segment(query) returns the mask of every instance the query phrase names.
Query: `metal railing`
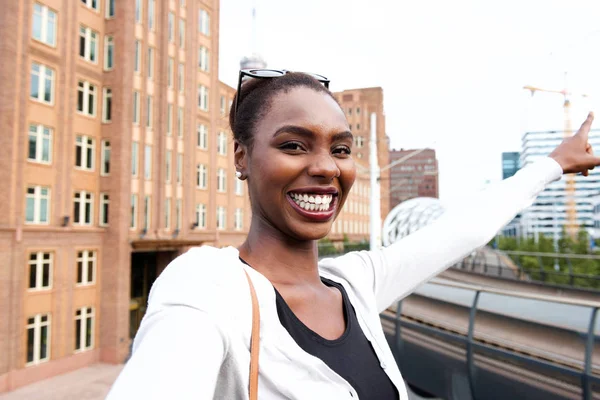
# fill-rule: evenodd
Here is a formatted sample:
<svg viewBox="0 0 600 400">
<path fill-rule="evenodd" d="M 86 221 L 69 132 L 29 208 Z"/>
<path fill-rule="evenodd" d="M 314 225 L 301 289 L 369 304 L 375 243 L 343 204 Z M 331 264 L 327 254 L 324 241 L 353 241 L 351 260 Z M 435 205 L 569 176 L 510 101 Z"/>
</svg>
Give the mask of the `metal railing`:
<svg viewBox="0 0 600 400">
<path fill-rule="evenodd" d="M 476 381 L 477 368 L 474 362 L 474 354 L 476 350 L 483 351 L 500 359 L 519 362 L 527 366 L 541 368 L 549 372 L 556 372 L 579 379 L 583 400 L 592 400 L 592 384 L 600 384 L 600 377 L 592 375 L 592 361 L 595 339 L 595 326 L 600 302 L 554 297 L 521 292 L 504 290 L 459 283 L 439 282 L 434 280 L 429 284 L 472 290 L 474 294 L 473 300 L 470 306 L 467 332 L 466 336 L 440 329 L 434 326 L 422 324 L 402 318 L 402 300 L 398 302 L 394 316 L 387 313 L 382 313 L 381 318 L 395 324 L 394 343 L 397 351 L 402 353 L 402 328 L 407 328 L 424 333 L 432 334 L 465 344 L 466 351 L 467 376 L 471 393 L 473 399 L 478 399 Z M 583 367 L 581 370 L 527 355 L 518 353 L 482 342 L 478 342 L 474 336 L 474 327 L 481 293 L 489 293 L 555 303 L 587 307 L 591 309 L 590 317 L 587 332 L 585 336 L 585 350 Z"/>
</svg>

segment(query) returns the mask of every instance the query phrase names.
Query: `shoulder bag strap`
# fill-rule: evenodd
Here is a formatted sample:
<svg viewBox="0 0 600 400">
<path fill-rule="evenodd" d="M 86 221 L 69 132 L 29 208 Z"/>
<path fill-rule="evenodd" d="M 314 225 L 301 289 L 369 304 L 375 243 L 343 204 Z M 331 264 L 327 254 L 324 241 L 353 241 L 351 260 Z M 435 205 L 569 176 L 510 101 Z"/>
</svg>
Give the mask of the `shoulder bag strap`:
<svg viewBox="0 0 600 400">
<path fill-rule="evenodd" d="M 252 320 L 251 347 L 250 373 L 249 386 L 249 400 L 258 400 L 258 386 L 259 350 L 260 328 L 260 313 L 257 296 L 251 279 L 246 271 L 244 271 L 246 275 L 249 284 L 252 301 Z"/>
</svg>

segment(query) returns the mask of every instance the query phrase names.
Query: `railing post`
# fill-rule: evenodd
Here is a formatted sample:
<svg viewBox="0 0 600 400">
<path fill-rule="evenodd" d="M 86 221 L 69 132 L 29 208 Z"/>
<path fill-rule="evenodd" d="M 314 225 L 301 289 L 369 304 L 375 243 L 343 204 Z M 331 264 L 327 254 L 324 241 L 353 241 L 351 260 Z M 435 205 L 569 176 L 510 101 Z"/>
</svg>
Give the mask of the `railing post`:
<svg viewBox="0 0 600 400">
<path fill-rule="evenodd" d="M 475 379 L 476 369 L 474 363 L 473 345 L 474 327 L 476 314 L 480 291 L 478 290 L 475 294 L 472 305 L 470 310 L 468 331 L 467 346 L 467 367 L 469 384 L 471 391 L 472 400 L 476 400 L 475 387 Z"/>
<path fill-rule="evenodd" d="M 595 328 L 598 309 L 597 307 L 594 307 L 591 313 L 590 321 L 588 329 L 585 351 L 584 367 L 584 371 L 582 377 L 582 388 L 583 400 L 592 400 L 592 391 L 590 385 L 589 379 L 591 375 L 592 358 L 595 341 Z"/>
</svg>

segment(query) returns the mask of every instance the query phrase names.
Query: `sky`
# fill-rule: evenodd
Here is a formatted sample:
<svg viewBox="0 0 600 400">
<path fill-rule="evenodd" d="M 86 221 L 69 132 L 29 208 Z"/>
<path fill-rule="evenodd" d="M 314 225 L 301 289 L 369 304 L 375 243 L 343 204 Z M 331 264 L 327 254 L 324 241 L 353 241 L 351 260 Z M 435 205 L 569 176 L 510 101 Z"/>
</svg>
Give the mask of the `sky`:
<svg viewBox="0 0 600 400">
<path fill-rule="evenodd" d="M 590 109 L 597 114 L 596 129 L 600 127 L 600 0 L 505 0 L 501 1 L 477 0 L 360 0 L 221 0 L 219 78 L 235 88 L 240 58 L 256 51 L 266 60 L 270 68 L 314 72 L 329 77 L 332 91 L 377 86 L 383 87 L 386 128 L 392 148 L 434 147 L 439 161 L 440 197 L 444 200 L 456 200 L 483 187 L 486 182 L 501 180 L 501 152 L 519 151 L 524 130 L 561 130 L 564 126 L 562 95 L 537 92 L 533 97 L 522 87 L 528 85 L 561 91 L 565 86 L 564 71 L 568 70 L 568 89 L 573 91 L 571 120 L 573 127 L 579 126 Z M 252 34 L 252 7 L 256 7 L 256 35 Z"/>
</svg>

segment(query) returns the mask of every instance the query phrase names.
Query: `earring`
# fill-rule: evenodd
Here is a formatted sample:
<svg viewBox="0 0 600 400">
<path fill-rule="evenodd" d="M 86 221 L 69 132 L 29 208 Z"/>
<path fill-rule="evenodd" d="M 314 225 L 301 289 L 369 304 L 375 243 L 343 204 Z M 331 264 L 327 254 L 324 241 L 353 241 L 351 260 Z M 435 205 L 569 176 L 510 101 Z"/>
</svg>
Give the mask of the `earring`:
<svg viewBox="0 0 600 400">
<path fill-rule="evenodd" d="M 239 179 L 241 179 L 242 175 L 243 174 L 239 171 L 236 171 L 235 176 Z"/>
</svg>

